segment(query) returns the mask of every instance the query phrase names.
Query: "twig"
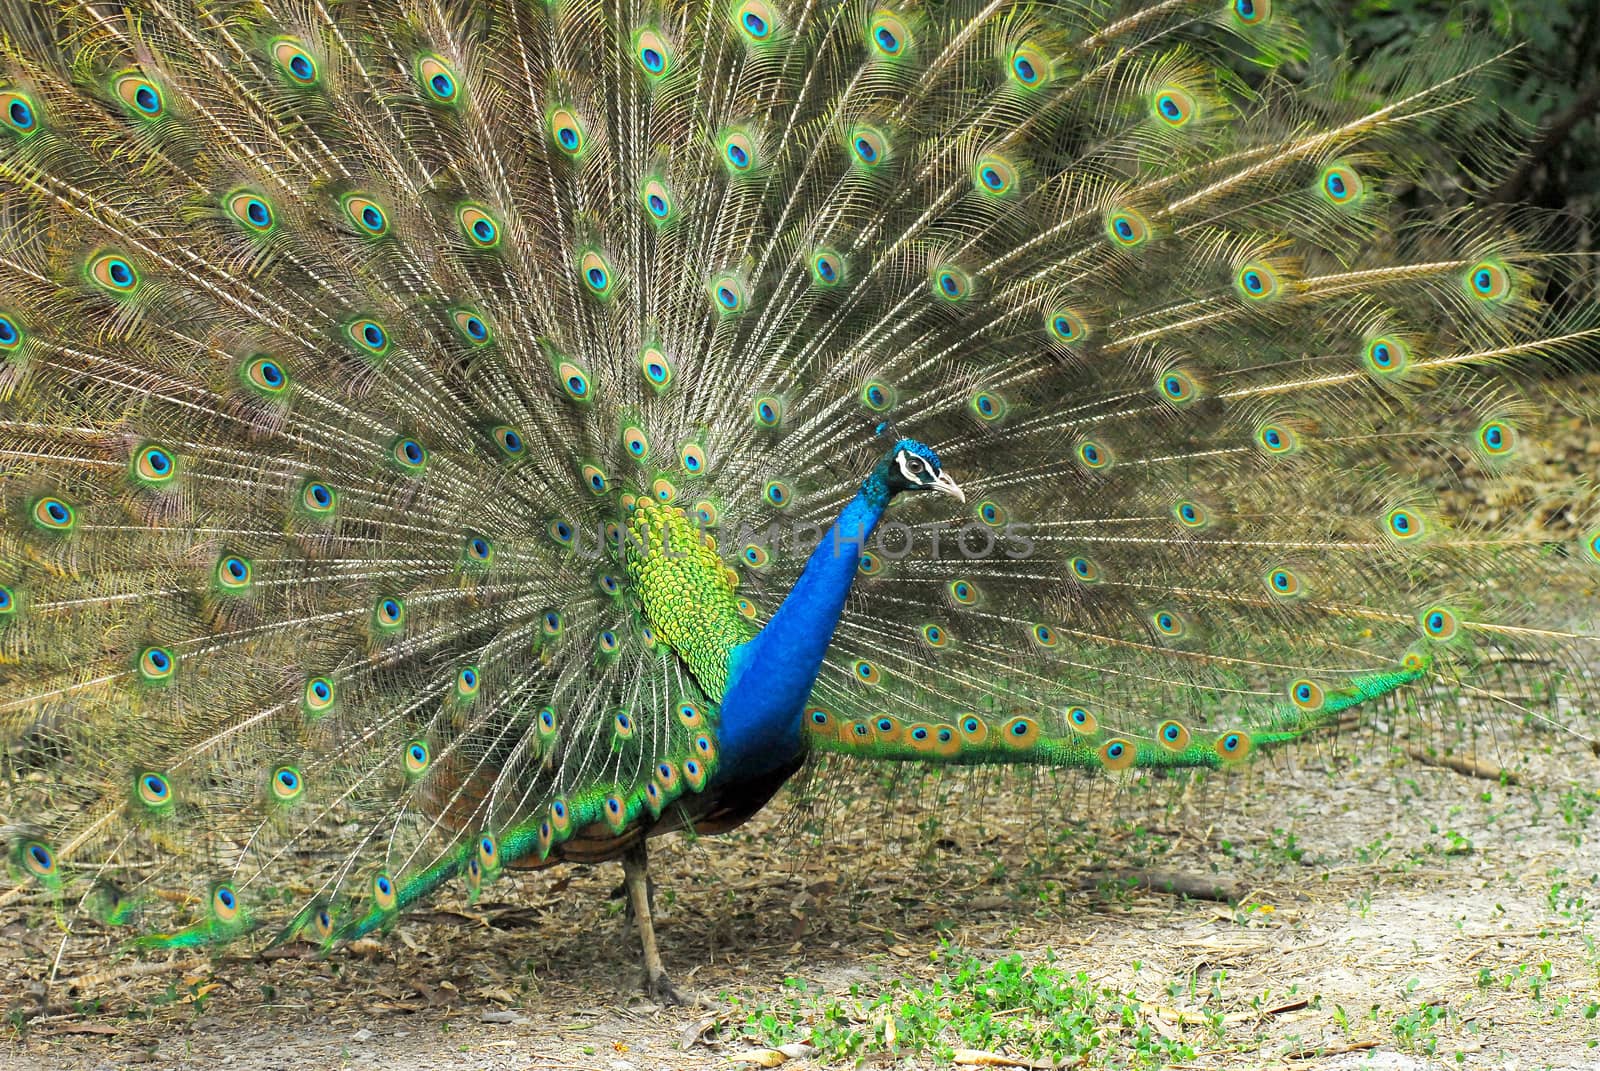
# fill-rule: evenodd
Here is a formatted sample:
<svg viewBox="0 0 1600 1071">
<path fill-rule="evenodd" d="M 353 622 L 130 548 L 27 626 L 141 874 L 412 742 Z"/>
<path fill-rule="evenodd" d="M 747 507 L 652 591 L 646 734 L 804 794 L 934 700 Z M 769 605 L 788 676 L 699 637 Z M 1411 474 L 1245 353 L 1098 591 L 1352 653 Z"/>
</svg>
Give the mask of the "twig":
<svg viewBox="0 0 1600 1071">
<path fill-rule="evenodd" d="M 1426 765 L 1446 768 L 1463 775 L 1504 784 L 1518 784 L 1518 778 L 1516 774 L 1497 765 L 1492 765 L 1471 759 L 1437 754 L 1417 747 L 1406 747 L 1407 754 L 1414 760 Z"/>
</svg>

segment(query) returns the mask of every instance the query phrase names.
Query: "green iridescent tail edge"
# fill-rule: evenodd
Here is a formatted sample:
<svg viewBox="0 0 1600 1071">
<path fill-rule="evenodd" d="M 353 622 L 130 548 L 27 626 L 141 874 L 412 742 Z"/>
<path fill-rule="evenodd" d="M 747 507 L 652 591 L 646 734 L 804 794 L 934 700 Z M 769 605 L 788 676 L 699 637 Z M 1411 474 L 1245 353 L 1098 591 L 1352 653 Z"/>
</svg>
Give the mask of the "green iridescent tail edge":
<svg viewBox="0 0 1600 1071">
<path fill-rule="evenodd" d="M 1133 769 L 1216 769 L 1237 763 L 1257 749 L 1292 744 L 1317 731 L 1335 725 L 1343 712 L 1390 694 L 1428 675 L 1432 662 L 1427 655 L 1414 654 L 1395 669 L 1354 679 L 1347 688 L 1326 691 L 1316 709 L 1305 709 L 1286 702 L 1275 706 L 1269 718 L 1252 729 L 1231 729 L 1177 748 L 1155 741 L 1120 738 L 1103 731 L 1063 737 L 1022 734 L 1026 744 L 1009 742 L 1005 731 L 987 733 L 985 740 L 965 740 L 943 753 L 909 743 L 912 727 L 895 727 L 907 735 L 891 740 L 870 737 L 858 743 L 844 727 L 834 734 L 811 734 L 808 743 L 815 750 L 880 760 L 925 761 L 948 765 L 1033 765 L 1116 773 Z M 1032 726 L 1031 719 L 1016 717 L 1004 723 L 1007 730 L 1020 725 Z"/>
</svg>

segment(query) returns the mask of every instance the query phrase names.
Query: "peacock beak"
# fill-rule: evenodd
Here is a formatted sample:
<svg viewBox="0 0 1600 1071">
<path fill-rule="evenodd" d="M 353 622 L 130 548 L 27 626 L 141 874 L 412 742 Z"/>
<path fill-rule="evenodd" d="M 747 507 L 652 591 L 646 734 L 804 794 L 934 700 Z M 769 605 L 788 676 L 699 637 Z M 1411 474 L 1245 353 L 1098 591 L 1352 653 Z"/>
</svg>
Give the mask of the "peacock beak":
<svg viewBox="0 0 1600 1071">
<path fill-rule="evenodd" d="M 947 473 L 939 472 L 932 487 L 955 498 L 958 502 L 965 503 L 964 492 Z"/>
</svg>

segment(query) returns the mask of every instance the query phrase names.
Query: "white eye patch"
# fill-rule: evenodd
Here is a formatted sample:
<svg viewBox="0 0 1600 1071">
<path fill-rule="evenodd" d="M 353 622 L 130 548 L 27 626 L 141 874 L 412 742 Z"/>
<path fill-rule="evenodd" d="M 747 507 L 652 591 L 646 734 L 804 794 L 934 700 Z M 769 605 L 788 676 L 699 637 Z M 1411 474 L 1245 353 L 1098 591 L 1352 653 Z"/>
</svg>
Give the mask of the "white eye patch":
<svg viewBox="0 0 1600 1071">
<path fill-rule="evenodd" d="M 933 478 L 931 467 L 921 458 L 902 450 L 896 454 L 896 461 L 903 475 L 908 482 L 915 485 L 924 485 L 930 483 Z"/>
</svg>

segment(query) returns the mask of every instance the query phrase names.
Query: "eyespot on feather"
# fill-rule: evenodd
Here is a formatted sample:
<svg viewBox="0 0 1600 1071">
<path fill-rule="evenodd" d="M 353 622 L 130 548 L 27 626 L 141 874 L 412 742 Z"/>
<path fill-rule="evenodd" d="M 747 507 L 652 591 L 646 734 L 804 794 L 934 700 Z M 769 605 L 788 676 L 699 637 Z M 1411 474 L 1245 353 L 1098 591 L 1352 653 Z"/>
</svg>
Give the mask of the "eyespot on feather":
<svg viewBox="0 0 1600 1071">
<path fill-rule="evenodd" d="M 1104 770 L 1111 773 L 1118 773 L 1131 769 L 1137 759 L 1137 751 L 1135 745 L 1129 741 L 1117 737 L 1104 742 L 1096 753 Z"/>
<path fill-rule="evenodd" d="M 1093 560 L 1083 556 L 1075 556 L 1069 560 L 1069 567 L 1075 579 L 1083 583 L 1090 584 L 1098 582 L 1101 578 L 1101 573 L 1099 567 Z"/>
<path fill-rule="evenodd" d="M 577 158 L 583 155 L 588 145 L 585 128 L 575 112 L 568 108 L 555 108 L 548 117 L 548 129 L 557 148 L 568 157 Z"/>
<path fill-rule="evenodd" d="M 774 396 L 767 395 L 756 398 L 753 403 L 752 410 L 756 425 L 761 428 L 768 429 L 774 429 L 782 425 L 783 407 L 781 400 Z"/>
<path fill-rule="evenodd" d="M 669 39 L 654 27 L 646 27 L 635 31 L 632 41 L 632 54 L 641 71 L 650 81 L 660 81 L 672 72 L 675 59 L 675 51 Z"/>
<path fill-rule="evenodd" d="M 1241 266 L 1235 276 L 1235 290 L 1248 303 L 1258 303 L 1270 301 L 1281 294 L 1283 287 L 1282 279 L 1277 270 L 1264 261 L 1252 261 Z"/>
<path fill-rule="evenodd" d="M 1152 614 L 1150 619 L 1157 632 L 1161 637 L 1169 639 L 1179 639 L 1185 636 L 1187 632 L 1187 625 L 1185 619 L 1175 611 L 1167 609 L 1161 609 Z"/>
<path fill-rule="evenodd" d="M 271 42 L 269 50 L 275 64 L 283 76 L 294 86 L 303 88 L 315 85 L 319 79 L 319 70 L 315 61 L 298 40 L 290 37 L 278 37 Z"/>
<path fill-rule="evenodd" d="M 1403 507 L 1391 510 L 1384 516 L 1384 530 L 1389 537 L 1399 542 L 1414 542 L 1426 533 L 1427 526 L 1425 519 L 1415 511 Z"/>
<path fill-rule="evenodd" d="M 676 216 L 676 203 L 668 186 L 659 178 L 653 178 L 646 181 L 640 188 L 640 198 L 651 220 L 659 226 L 671 222 Z"/>
<path fill-rule="evenodd" d="M 1511 272 L 1505 263 L 1497 260 L 1483 260 L 1468 269 L 1463 278 L 1464 290 L 1473 298 L 1489 306 L 1502 304 L 1514 294 L 1514 282 Z"/>
<path fill-rule="evenodd" d="M 1298 451 L 1301 445 L 1301 439 L 1294 429 L 1286 425 L 1274 423 L 1262 424 L 1257 430 L 1255 440 L 1260 449 L 1270 456 L 1279 457 L 1287 456 Z"/>
<path fill-rule="evenodd" d="M 1250 752 L 1252 744 L 1251 737 L 1246 732 L 1235 730 L 1223 734 L 1215 741 L 1214 748 L 1217 755 L 1225 762 L 1232 762 L 1244 759 Z"/>
<path fill-rule="evenodd" d="M 1419 617 L 1419 622 L 1426 637 L 1434 642 L 1446 643 L 1458 636 L 1459 620 L 1453 611 L 1444 606 L 1435 606 L 1427 609 Z"/>
<path fill-rule="evenodd" d="M 456 215 L 463 234 L 472 247 L 482 250 L 497 248 L 501 241 L 502 230 L 498 221 L 484 206 L 468 203 L 458 207 Z"/>
<path fill-rule="evenodd" d="M 1088 324 L 1084 317 L 1072 309 L 1060 308 L 1045 313 L 1046 330 L 1054 341 L 1070 346 L 1078 346 L 1089 338 L 1090 330 Z"/>
<path fill-rule="evenodd" d="M 745 310 L 746 296 L 743 283 L 733 274 L 725 274 L 713 278 L 708 287 L 715 309 L 724 316 L 735 315 Z"/>
<path fill-rule="evenodd" d="M 1268 571 L 1264 578 L 1264 584 L 1269 594 L 1281 598 L 1292 598 L 1301 594 L 1302 584 L 1298 574 L 1289 568 L 1280 566 Z"/>
<path fill-rule="evenodd" d="M 213 572 L 214 583 L 219 591 L 226 594 L 241 595 L 249 591 L 254 581 L 253 565 L 247 560 L 236 555 L 223 555 L 218 561 Z"/>
<path fill-rule="evenodd" d="M 936 742 L 932 726 L 925 723 L 915 723 L 905 726 L 901 739 L 906 745 L 916 752 L 924 754 L 934 754 Z"/>
<path fill-rule="evenodd" d="M 42 841 L 30 840 L 19 844 L 15 856 L 29 875 L 42 882 L 54 881 L 58 873 L 57 861 L 54 854 Z"/>
<path fill-rule="evenodd" d="M 875 737 L 879 744 L 890 745 L 901 743 L 904 728 L 898 719 L 886 714 L 880 714 L 872 718 Z"/>
<path fill-rule="evenodd" d="M 493 332 L 484 318 L 476 310 L 462 308 L 451 311 L 451 320 L 462 339 L 472 346 L 479 347 L 487 345 L 493 341 Z"/>
<path fill-rule="evenodd" d="M 1110 450 L 1102 444 L 1094 441 L 1083 441 L 1075 449 L 1075 455 L 1082 468 L 1092 471 L 1098 471 L 1109 467 L 1113 459 Z"/>
<path fill-rule="evenodd" d="M 936 298 L 943 302 L 952 304 L 962 302 L 968 299 L 971 293 L 973 284 L 971 277 L 957 265 L 947 263 L 936 266 L 930 273 L 930 286 Z"/>
<path fill-rule="evenodd" d="M 388 233 L 389 227 L 389 218 L 382 206 L 369 197 L 357 194 L 348 194 L 340 199 L 340 205 L 350 223 L 363 235 L 369 237 L 381 237 Z"/>
<path fill-rule="evenodd" d="M 684 780 L 692 790 L 699 792 L 706 786 L 708 774 L 706 766 L 693 757 L 684 761 L 682 765 Z"/>
<path fill-rule="evenodd" d="M 847 141 L 853 164 L 862 169 L 871 170 L 880 166 L 888 159 L 890 146 L 887 136 L 878 127 L 859 125 L 849 131 Z"/>
<path fill-rule="evenodd" d="M 136 291 L 140 283 L 139 274 L 129 261 L 117 253 L 103 253 L 91 259 L 87 267 L 89 279 L 98 286 L 115 296 L 125 296 Z"/>
<path fill-rule="evenodd" d="M 129 474 L 136 484 L 147 487 L 156 488 L 167 486 L 175 480 L 179 469 L 177 456 L 162 444 L 152 442 L 143 444 L 131 457 Z"/>
<path fill-rule="evenodd" d="M 287 803 L 295 801 L 304 793 L 304 782 L 300 772 L 292 766 L 285 765 L 273 770 L 269 778 L 269 787 L 274 800 L 280 803 Z"/>
<path fill-rule="evenodd" d="M 1003 420 L 1007 413 L 1008 407 L 1006 400 L 995 392 L 988 390 L 981 390 L 972 395 L 968 403 L 968 410 L 981 424 L 997 424 Z"/>
<path fill-rule="evenodd" d="M 263 397 L 275 399 L 283 397 L 287 393 L 291 382 L 290 377 L 282 364 L 273 358 L 265 356 L 257 356 L 240 367 L 240 378 L 243 385 Z"/>
<path fill-rule="evenodd" d="M 24 138 L 29 137 L 36 133 L 40 127 L 38 112 L 30 96 L 16 89 L 0 90 L 0 122 L 14 134 Z"/>
<path fill-rule="evenodd" d="M 1149 222 L 1140 212 L 1131 208 L 1115 209 L 1106 216 L 1105 225 L 1107 235 L 1116 246 L 1126 249 L 1135 249 L 1145 244 L 1149 240 L 1151 233 Z"/>
<path fill-rule="evenodd" d="M 220 884 L 214 887 L 211 897 L 211 913 L 219 923 L 228 924 L 235 922 L 240 918 L 242 909 L 235 892 L 232 887 L 226 884 Z"/>
<path fill-rule="evenodd" d="M 1033 719 L 1025 717 L 1014 717 L 1001 728 L 1000 739 L 1005 746 L 1014 750 L 1023 750 L 1031 748 L 1038 742 L 1040 735 L 1040 728 Z"/>
<path fill-rule="evenodd" d="M 1176 407 L 1182 407 L 1192 402 L 1201 396 L 1200 386 L 1195 377 L 1184 369 L 1172 369 L 1157 377 L 1157 390 L 1163 400 Z"/>
<path fill-rule="evenodd" d="M 144 120 L 158 119 L 166 109 L 161 89 L 154 83 L 136 72 L 126 72 L 113 79 L 112 90 L 132 115 Z"/>
<path fill-rule="evenodd" d="M 1053 65 L 1047 54 L 1033 42 L 1025 42 L 1006 55 L 1004 61 L 1005 73 L 1011 84 L 1026 91 L 1040 90 L 1051 81 L 1053 76 Z"/>
<path fill-rule="evenodd" d="M 425 741 L 415 740 L 405 746 L 402 752 L 402 760 L 404 771 L 409 777 L 419 777 L 427 771 L 431 762 L 431 753 Z"/>
<path fill-rule="evenodd" d="M 157 772 L 147 771 L 135 777 L 135 792 L 139 801 L 148 808 L 154 811 L 163 811 L 172 805 L 174 794 L 167 778 Z"/>
<path fill-rule="evenodd" d="M 1318 193 L 1326 202 L 1340 208 L 1348 208 L 1360 203 L 1364 199 L 1366 191 L 1365 182 L 1357 169 L 1345 162 L 1335 162 L 1323 168 L 1317 180 Z"/>
<path fill-rule="evenodd" d="M 671 384 L 673 376 L 673 366 L 662 350 L 653 346 L 647 346 L 642 349 L 640 356 L 640 370 L 649 386 L 658 393 L 665 390 Z"/>
<path fill-rule="evenodd" d="M 1017 193 L 1019 186 L 1019 169 L 1010 159 L 999 153 L 986 153 L 979 156 L 974 163 L 972 173 L 974 188 L 982 195 L 993 198 L 1005 198 Z"/>
<path fill-rule="evenodd" d="M 1200 111 L 1198 101 L 1192 93 L 1180 86 L 1170 84 L 1159 87 L 1150 97 L 1150 112 L 1158 122 L 1169 128 L 1180 129 L 1189 125 L 1196 119 Z"/>
<path fill-rule="evenodd" d="M 820 247 L 813 251 L 810 261 L 810 269 L 811 277 L 815 285 L 825 288 L 836 287 L 844 278 L 844 260 L 840 254 L 830 248 Z"/>
<path fill-rule="evenodd" d="M 913 40 L 910 28 L 904 19 L 890 11 L 880 10 L 873 15 L 868 25 L 868 41 L 875 57 L 890 60 L 898 60 L 904 58 L 911 48 Z"/>
<path fill-rule="evenodd" d="M 750 45 L 767 45 L 773 38 L 779 25 L 777 13 L 772 5 L 762 0 L 744 0 L 733 8 L 733 22 L 738 32 Z"/>
<path fill-rule="evenodd" d="M 260 194 L 250 190 L 236 190 L 224 196 L 221 203 L 228 214 L 249 232 L 258 235 L 267 235 L 275 229 L 276 219 L 270 203 Z"/>
<path fill-rule="evenodd" d="M 1380 377 L 1394 376 L 1405 371 L 1410 363 L 1412 355 L 1408 346 L 1404 340 L 1397 337 L 1384 335 L 1368 339 L 1363 345 L 1363 360 L 1366 367 L 1370 372 Z"/>
<path fill-rule="evenodd" d="M 450 105 L 458 103 L 461 91 L 459 82 L 453 70 L 441 57 L 434 55 L 424 55 L 418 59 L 415 70 L 417 78 L 427 100 L 435 104 Z"/>
<path fill-rule="evenodd" d="M 649 490 L 650 496 L 660 503 L 671 503 L 676 500 L 678 493 L 677 487 L 670 477 L 664 474 L 656 477 L 651 483 Z"/>
<path fill-rule="evenodd" d="M 526 441 L 520 431 L 508 425 L 498 425 L 491 429 L 490 438 L 504 459 L 515 460 L 526 454 L 527 448 Z"/>
<path fill-rule="evenodd" d="M 1509 456 L 1515 449 L 1517 442 L 1517 433 L 1515 427 L 1505 420 L 1490 420 L 1481 425 L 1476 434 L 1476 445 L 1480 453 L 1490 459 L 1498 460 Z"/>
<path fill-rule="evenodd" d="M 1326 691 L 1322 685 L 1309 679 L 1301 679 L 1291 682 L 1288 690 L 1291 703 L 1299 710 L 1310 713 L 1322 710 L 1326 697 Z"/>
<path fill-rule="evenodd" d="M 1175 720 L 1169 720 L 1162 723 L 1157 730 L 1157 738 L 1163 747 L 1175 752 L 1180 752 L 1186 749 L 1191 743 L 1192 735 L 1186 726 Z"/>
<path fill-rule="evenodd" d="M 378 873 L 372 880 L 372 894 L 375 907 L 381 911 L 391 911 L 397 906 L 397 891 L 393 881 L 387 873 Z"/>
<path fill-rule="evenodd" d="M 1197 529 L 1205 527 L 1209 523 L 1210 517 L 1209 511 L 1200 503 L 1185 499 L 1174 504 L 1173 515 L 1181 527 L 1188 529 Z"/>
<path fill-rule="evenodd" d="M 1255 28 L 1270 22 L 1272 18 L 1274 0 L 1229 0 L 1228 7 L 1233 20 L 1242 27 Z"/>
<path fill-rule="evenodd" d="M 18 319 L 12 313 L 0 311 L 0 361 L 4 354 L 14 352 L 20 348 L 27 337 L 27 333 Z"/>
<path fill-rule="evenodd" d="M 34 524 L 40 529 L 49 533 L 61 535 L 74 531 L 78 523 L 78 516 L 74 507 L 61 498 L 54 495 L 43 495 L 33 500 L 29 508 L 29 514 Z"/>
<path fill-rule="evenodd" d="M 336 702 L 336 686 L 330 678 L 318 676 L 307 679 L 302 696 L 302 709 L 307 716 L 316 717 L 326 713 Z"/>
<path fill-rule="evenodd" d="M 405 600 L 399 596 L 380 596 L 375 602 L 372 617 L 373 626 L 381 632 L 393 632 L 402 627 L 405 620 Z"/>
<path fill-rule="evenodd" d="M 556 377 L 564 392 L 571 400 L 586 404 L 591 400 L 592 390 L 588 373 L 570 361 L 559 361 L 556 367 Z"/>
<path fill-rule="evenodd" d="M 379 359 L 387 355 L 392 345 L 389 333 L 381 324 L 371 318 L 363 318 L 350 322 L 345 329 L 346 336 L 370 359 Z"/>
<path fill-rule="evenodd" d="M 403 436 L 392 443 L 389 452 L 389 459 L 403 472 L 410 475 L 420 475 L 427 467 L 429 460 L 429 453 L 416 439 Z"/>
<path fill-rule="evenodd" d="M 730 173 L 736 176 L 748 173 L 758 166 L 758 154 L 756 144 L 748 132 L 737 128 L 733 128 L 723 132 L 718 139 L 718 151 L 724 165 Z"/>
</svg>

